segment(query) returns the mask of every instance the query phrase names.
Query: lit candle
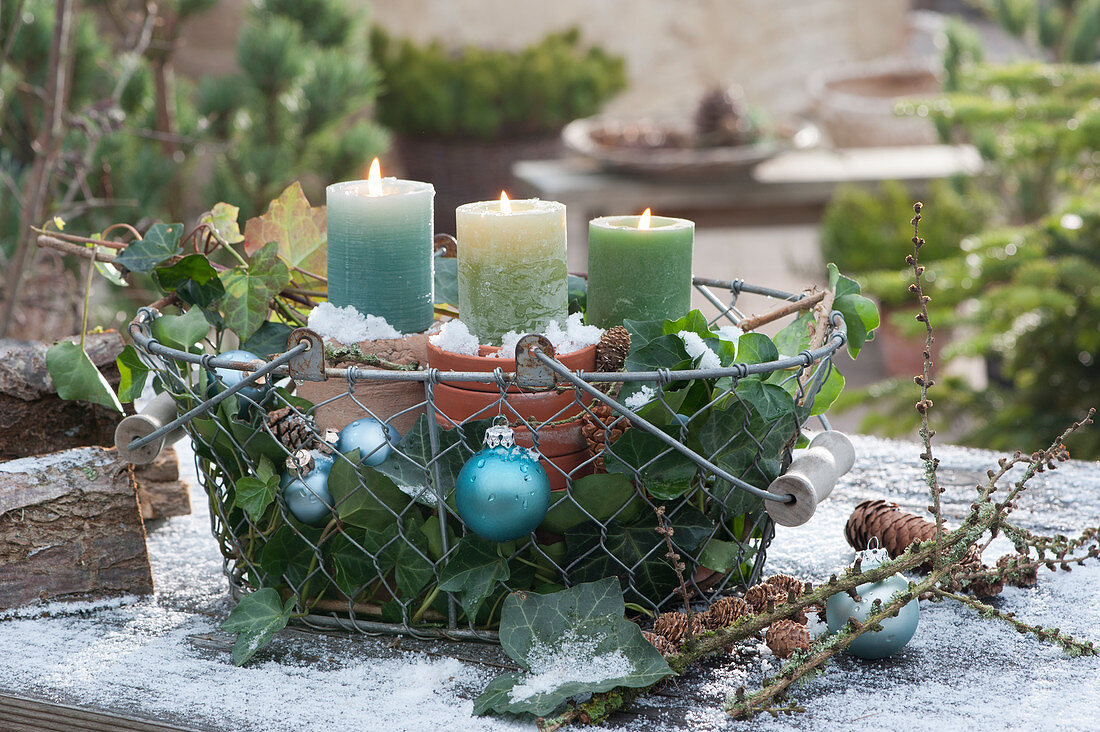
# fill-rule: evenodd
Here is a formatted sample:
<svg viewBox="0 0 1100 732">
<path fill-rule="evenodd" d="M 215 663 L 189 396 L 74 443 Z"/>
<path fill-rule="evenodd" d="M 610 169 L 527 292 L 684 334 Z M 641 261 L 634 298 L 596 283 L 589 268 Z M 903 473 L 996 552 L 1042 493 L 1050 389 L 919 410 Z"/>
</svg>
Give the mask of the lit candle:
<svg viewBox="0 0 1100 732">
<path fill-rule="evenodd" d="M 327 218 L 328 298 L 336 306 L 352 305 L 362 313 L 384 317 L 391 326 L 404 333 L 425 331 L 433 321 L 433 259 L 432 255 L 434 186 L 427 183 L 381 177 L 379 163 L 374 159 L 367 180 L 336 183 L 327 187 Z"/>
<path fill-rule="evenodd" d="M 534 199 L 510 201 L 503 191 L 500 200 L 465 204 L 457 208 L 459 316 L 483 345 L 498 345 L 506 332 L 543 332 L 552 319 L 563 323 L 568 314 L 568 294 L 566 252 L 566 209 L 563 203 Z"/>
<path fill-rule="evenodd" d="M 694 236 L 694 222 L 684 219 L 653 216 L 647 208 L 641 216 L 613 216 L 591 219 L 589 226 L 587 323 L 606 329 L 622 323 L 624 319 L 651 320 L 682 317 L 690 310 L 692 279 L 692 255 Z"/>
</svg>

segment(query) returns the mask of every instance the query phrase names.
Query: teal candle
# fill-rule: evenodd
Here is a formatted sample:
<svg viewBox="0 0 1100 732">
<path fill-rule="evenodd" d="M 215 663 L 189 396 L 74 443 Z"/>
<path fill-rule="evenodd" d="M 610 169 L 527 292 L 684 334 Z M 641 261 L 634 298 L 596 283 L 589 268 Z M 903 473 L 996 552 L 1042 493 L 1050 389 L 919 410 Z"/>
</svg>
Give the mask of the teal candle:
<svg viewBox="0 0 1100 732">
<path fill-rule="evenodd" d="M 327 187 L 327 268 L 329 301 L 336 306 L 353 306 L 362 313 L 384 317 L 389 324 L 405 334 L 425 331 L 433 321 L 433 210 L 434 188 L 432 184 L 379 177 L 373 180 L 340 182 Z"/>
<path fill-rule="evenodd" d="M 692 256 L 694 237 L 694 222 L 684 219 L 648 215 L 649 209 L 641 216 L 616 216 L 596 218 L 589 223 L 587 323 L 606 329 L 622 323 L 624 319 L 638 320 L 675 319 L 690 311 L 692 280 Z"/>
</svg>

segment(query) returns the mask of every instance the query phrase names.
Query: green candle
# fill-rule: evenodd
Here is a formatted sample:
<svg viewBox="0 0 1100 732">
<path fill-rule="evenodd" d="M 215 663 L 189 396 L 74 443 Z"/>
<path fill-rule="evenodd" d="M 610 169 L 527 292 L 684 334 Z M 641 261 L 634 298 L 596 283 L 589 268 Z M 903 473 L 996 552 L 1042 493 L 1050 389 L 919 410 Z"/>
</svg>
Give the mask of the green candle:
<svg viewBox="0 0 1100 732">
<path fill-rule="evenodd" d="M 680 317 L 690 311 L 692 280 L 692 255 L 695 223 L 690 220 L 649 215 L 648 209 L 640 216 L 613 216 L 591 219 L 589 226 L 587 323 L 606 329 L 622 323 L 624 319 L 651 320 Z"/>
<path fill-rule="evenodd" d="M 427 329 L 433 321 L 433 185 L 426 183 L 381 177 L 376 158 L 368 180 L 340 182 L 327 187 L 327 269 L 329 302 L 337 306 L 353 305 L 360 313 L 384 317 L 389 324 L 402 333 L 415 333 Z"/>
<path fill-rule="evenodd" d="M 465 204 L 457 208 L 459 316 L 482 345 L 500 345 L 502 335 L 510 331 L 542 333 L 552 319 L 563 324 L 568 314 L 565 207 L 562 203 L 534 199 L 510 201 L 502 194 L 502 200 Z"/>
</svg>

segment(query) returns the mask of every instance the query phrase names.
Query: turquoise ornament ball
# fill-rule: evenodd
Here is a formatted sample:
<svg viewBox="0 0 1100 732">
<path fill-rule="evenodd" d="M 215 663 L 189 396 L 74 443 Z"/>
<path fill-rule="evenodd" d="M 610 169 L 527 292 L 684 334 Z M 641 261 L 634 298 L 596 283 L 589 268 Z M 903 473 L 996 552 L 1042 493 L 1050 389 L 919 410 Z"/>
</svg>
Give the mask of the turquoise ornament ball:
<svg viewBox="0 0 1100 732">
<path fill-rule="evenodd" d="M 330 454 L 317 450 L 311 450 L 310 453 L 314 459 L 314 467 L 312 471 L 321 471 L 327 475 L 334 463 L 334 457 Z M 280 482 L 280 488 L 285 488 L 292 481 L 298 477 L 297 472 L 293 470 L 287 470 L 281 475 Z"/>
<path fill-rule="evenodd" d="M 283 487 L 283 497 L 289 510 L 294 517 L 303 523 L 313 526 L 323 526 L 332 518 L 334 501 L 327 487 L 328 471 L 319 470 L 315 468 L 302 478 L 295 477 Z"/>
<path fill-rule="evenodd" d="M 503 542 L 522 537 L 534 531 L 544 519 L 549 507 L 551 492 L 548 476 L 533 452 L 514 444 L 511 430 L 506 427 L 490 427 L 486 434 L 486 446 L 467 461 L 460 471 L 456 483 L 455 497 L 457 510 L 467 527 L 476 534 L 492 541 Z"/>
<path fill-rule="evenodd" d="M 395 428 L 372 417 L 366 417 L 354 421 L 345 426 L 339 433 L 336 449 L 342 454 L 359 449 L 362 464 L 375 467 L 385 461 L 392 451 L 392 445 L 400 440 L 400 436 Z"/>
<path fill-rule="evenodd" d="M 212 397 L 223 390 L 234 386 L 252 373 L 224 367 L 215 367 L 210 374 L 210 385 L 208 389 L 208 397 Z M 237 395 L 242 398 L 242 407 L 246 405 L 246 400 L 262 403 L 270 391 L 268 386 L 253 386 L 244 387 Z M 261 360 L 258 356 L 250 352 L 242 350 L 233 350 L 218 354 L 219 358 L 228 358 L 235 361 L 252 361 Z"/>
<path fill-rule="evenodd" d="M 861 584 L 855 589 L 862 601 L 857 602 L 845 592 L 835 594 L 827 600 L 826 617 L 830 632 L 836 632 L 842 629 L 851 616 L 864 623 L 875 611 L 872 607 L 875 600 L 880 600 L 883 606 L 889 603 L 895 594 L 908 588 L 908 582 L 899 574 L 895 574 L 881 581 Z M 897 617 L 889 617 L 881 622 L 882 629 L 865 633 L 854 640 L 847 650 L 854 655 L 866 659 L 877 659 L 891 656 L 905 646 L 915 634 L 919 618 L 919 602 L 915 598 L 900 609 Z M 862 570 L 874 569 L 890 558 L 885 549 L 874 549 L 860 552 Z"/>
</svg>

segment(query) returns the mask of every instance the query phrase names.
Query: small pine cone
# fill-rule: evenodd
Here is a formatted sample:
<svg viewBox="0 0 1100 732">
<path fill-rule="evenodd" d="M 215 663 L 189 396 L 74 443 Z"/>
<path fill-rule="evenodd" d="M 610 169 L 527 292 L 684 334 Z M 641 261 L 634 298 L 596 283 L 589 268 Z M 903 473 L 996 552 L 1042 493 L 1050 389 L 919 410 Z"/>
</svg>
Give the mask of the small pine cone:
<svg viewBox="0 0 1100 732">
<path fill-rule="evenodd" d="M 804 626 L 789 620 L 783 619 L 771 624 L 765 634 L 765 642 L 768 647 L 778 658 L 785 659 L 790 657 L 795 651 L 806 650 L 810 647 L 811 639 L 809 632 Z"/>
<path fill-rule="evenodd" d="M 711 605 L 703 615 L 703 619 L 708 629 L 719 629 L 729 627 L 740 619 L 753 614 L 751 606 L 741 598 L 733 597 L 722 597 Z"/>
<path fill-rule="evenodd" d="M 585 412 L 582 417 L 581 429 L 588 443 L 590 454 L 596 458 L 595 465 L 595 472 L 600 473 L 606 472 L 603 458 L 601 454 L 608 446 L 614 444 L 630 426 L 628 420 L 614 413 L 611 407 L 601 402 L 593 402 L 590 406 L 591 413 Z"/>
<path fill-rule="evenodd" d="M 787 592 L 794 591 L 798 596 L 802 595 L 805 589 L 804 583 L 788 575 L 779 574 L 772 576 L 765 580 L 765 584 L 773 585 L 782 589 Z"/>
<path fill-rule="evenodd" d="M 678 612 L 670 612 L 659 615 L 653 625 L 653 633 L 662 636 L 670 642 L 675 644 L 679 644 L 686 634 L 687 628 L 687 617 L 684 613 Z"/>
<path fill-rule="evenodd" d="M 754 613 L 760 613 L 765 612 L 786 601 L 788 596 L 787 590 L 768 584 L 757 584 L 747 590 L 744 597 L 745 601 L 752 607 Z"/>
<path fill-rule="evenodd" d="M 1030 587 L 1037 583 L 1037 566 L 1019 568 L 1019 565 L 1027 563 L 1031 560 L 1026 554 L 1018 553 L 1013 555 L 1007 554 L 998 559 L 997 564 L 999 568 L 1009 567 L 1005 575 L 1007 581 L 1011 584 L 1018 587 Z"/>
<path fill-rule="evenodd" d="M 935 537 L 935 524 L 917 515 L 901 511 L 897 504 L 882 500 L 870 500 L 862 502 L 855 507 L 845 526 L 845 536 L 849 544 L 858 551 L 866 549 L 872 538 L 877 538 L 879 546 L 887 550 L 891 558 L 895 558 L 903 553 L 914 543 L 930 540 Z"/>
<path fill-rule="evenodd" d="M 998 595 L 1002 592 L 1004 586 L 1004 582 L 1003 578 L 998 577 L 989 579 L 976 579 L 971 582 L 968 589 L 978 598 L 989 598 Z M 974 571 L 989 572 L 993 572 L 992 568 L 986 565 L 979 563 Z"/>
<path fill-rule="evenodd" d="M 666 656 L 672 655 L 678 652 L 678 648 L 676 644 L 670 641 L 663 636 L 649 631 L 643 631 L 643 635 L 658 651 L 661 655 Z"/>
<path fill-rule="evenodd" d="M 279 442 L 290 451 L 293 452 L 301 448 L 308 448 L 314 441 L 313 423 L 311 419 L 301 415 L 290 406 L 271 411 L 267 416 L 267 424 L 272 433 Z"/>
<path fill-rule="evenodd" d="M 619 325 L 606 330 L 602 336 L 596 348 L 596 370 L 600 372 L 616 372 L 623 369 L 626 357 L 629 353 L 631 342 L 630 334 L 625 327 Z"/>
</svg>

